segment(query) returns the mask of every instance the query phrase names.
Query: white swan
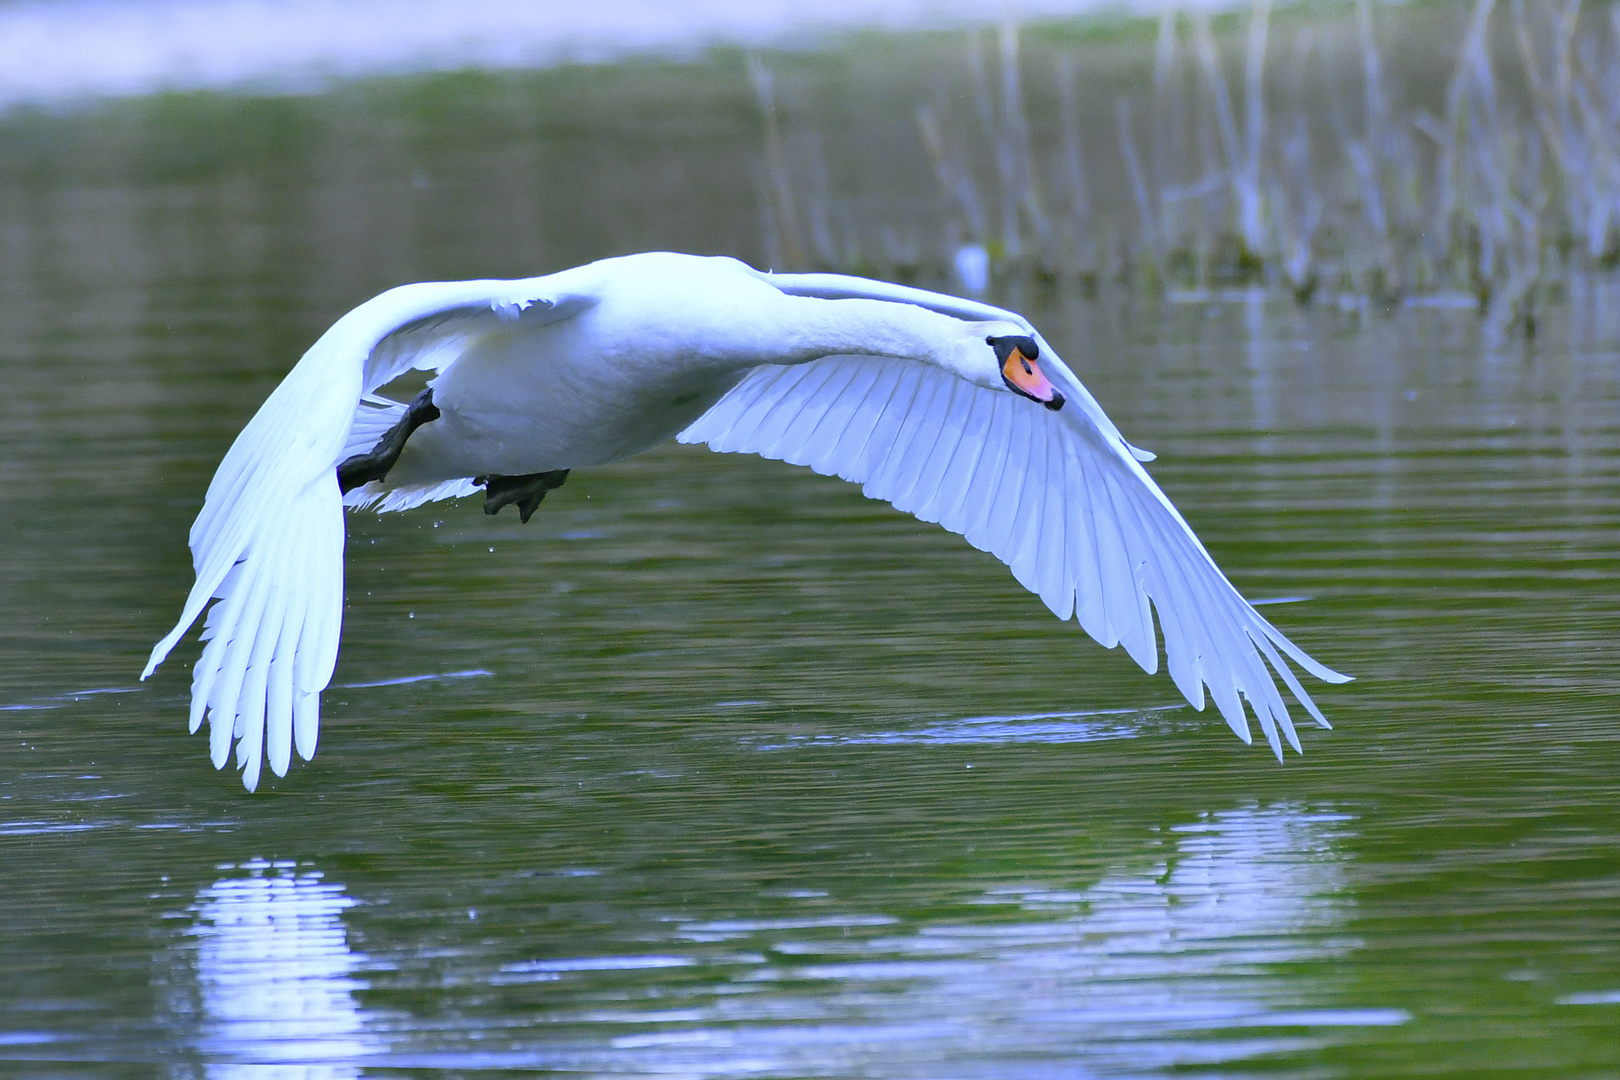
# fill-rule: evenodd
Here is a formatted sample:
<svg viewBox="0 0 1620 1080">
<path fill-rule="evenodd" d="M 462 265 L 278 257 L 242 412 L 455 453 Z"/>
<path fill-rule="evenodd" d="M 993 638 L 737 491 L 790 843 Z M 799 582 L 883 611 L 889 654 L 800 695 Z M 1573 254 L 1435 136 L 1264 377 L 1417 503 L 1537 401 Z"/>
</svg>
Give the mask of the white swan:
<svg viewBox="0 0 1620 1080">
<path fill-rule="evenodd" d="M 307 761 L 316 747 L 319 700 L 335 666 L 341 616 L 345 505 L 390 511 L 485 489 L 487 513 L 514 501 L 525 519 L 568 469 L 618 460 L 670 438 L 785 460 L 863 484 L 864 493 L 952 530 L 997 557 L 1062 620 L 1074 616 L 1100 644 L 1122 645 L 1145 671 L 1155 672 L 1159 655 L 1148 601 L 1157 608 L 1171 678 L 1200 711 L 1206 687 L 1232 730 L 1249 743 L 1245 698 L 1280 760 L 1279 731 L 1297 751 L 1301 745 L 1266 662 L 1321 727 L 1329 726 L 1278 651 L 1328 683 L 1347 681 L 1294 646 L 1236 592 L 1141 464 L 1153 456 L 1130 446 L 1077 378 L 1026 320 L 1009 310 L 921 290 L 834 274 L 766 274 L 729 259 L 648 252 L 529 279 L 410 284 L 387 291 L 343 316 L 311 347 L 236 439 L 214 476 L 190 535 L 196 578 L 177 624 L 154 648 L 142 678 L 149 676 L 213 597 L 193 678 L 190 729 L 209 716 L 211 759 L 223 768 L 234 738 L 244 786 L 255 789 L 264 756 L 284 776 L 293 746 Z M 411 368 L 438 372 L 428 390 L 408 407 L 372 393 Z"/>
</svg>

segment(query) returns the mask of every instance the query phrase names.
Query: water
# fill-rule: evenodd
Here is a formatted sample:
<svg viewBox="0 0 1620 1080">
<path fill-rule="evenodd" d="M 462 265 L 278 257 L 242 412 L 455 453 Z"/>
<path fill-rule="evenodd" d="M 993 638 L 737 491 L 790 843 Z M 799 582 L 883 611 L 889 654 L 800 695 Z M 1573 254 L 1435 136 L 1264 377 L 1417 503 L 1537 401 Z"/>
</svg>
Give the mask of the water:
<svg viewBox="0 0 1620 1080">
<path fill-rule="evenodd" d="M 676 446 L 571 477 L 527 527 L 453 503 L 390 518 L 351 516 L 345 639 L 317 758 L 249 797 L 184 729 L 189 643 L 146 685 L 134 678 L 191 580 L 183 536 L 223 448 L 305 344 L 349 305 L 397 279 L 532 271 L 662 244 L 758 256 L 753 202 L 734 175 L 756 130 L 741 91 L 666 68 L 644 70 L 653 142 L 407 87 L 393 128 L 352 125 L 353 102 L 176 100 L 147 113 L 10 120 L 0 185 L 0 353 L 9 390 L 0 421 L 5 666 L 0 669 L 0 1060 L 22 1075 L 266 1075 L 348 1077 L 426 1068 L 619 1075 L 891 1077 L 1613 1075 L 1620 1067 L 1620 726 L 1616 717 L 1620 333 L 1607 292 L 1576 295 L 1535 341 L 1487 341 L 1469 313 L 1350 314 L 1273 305 L 1092 302 L 1041 289 L 1011 296 L 1080 371 L 1240 587 L 1298 642 L 1359 681 L 1317 694 L 1336 729 L 1302 731 L 1306 755 L 1276 762 L 1044 609 L 989 558 L 836 482 L 778 464 Z M 602 102 L 635 82 L 619 69 L 596 75 Z M 563 161 L 591 162 L 602 183 L 569 173 Z"/>
</svg>

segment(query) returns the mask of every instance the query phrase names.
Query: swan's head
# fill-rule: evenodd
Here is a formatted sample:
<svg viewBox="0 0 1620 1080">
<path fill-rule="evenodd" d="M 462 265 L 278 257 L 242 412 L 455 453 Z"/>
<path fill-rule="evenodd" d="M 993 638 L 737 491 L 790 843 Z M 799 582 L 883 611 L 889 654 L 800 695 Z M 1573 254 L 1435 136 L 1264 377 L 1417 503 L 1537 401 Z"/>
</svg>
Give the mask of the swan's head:
<svg viewBox="0 0 1620 1080">
<path fill-rule="evenodd" d="M 935 363 L 968 382 L 986 389 L 1011 392 L 1040 404 L 1049 410 L 1057 411 L 1065 405 L 1065 397 L 1047 377 L 1038 364 L 1041 348 L 1035 337 L 1017 322 L 999 321 L 959 322 L 936 343 L 931 356 Z"/>
<path fill-rule="evenodd" d="M 1065 403 L 1065 399 L 1038 366 L 1039 346 L 1032 337 L 1019 334 L 998 336 L 993 334 L 985 338 L 985 344 L 993 350 L 1002 383 L 1013 392 L 1037 402 L 1052 411 L 1060 410 Z"/>
</svg>

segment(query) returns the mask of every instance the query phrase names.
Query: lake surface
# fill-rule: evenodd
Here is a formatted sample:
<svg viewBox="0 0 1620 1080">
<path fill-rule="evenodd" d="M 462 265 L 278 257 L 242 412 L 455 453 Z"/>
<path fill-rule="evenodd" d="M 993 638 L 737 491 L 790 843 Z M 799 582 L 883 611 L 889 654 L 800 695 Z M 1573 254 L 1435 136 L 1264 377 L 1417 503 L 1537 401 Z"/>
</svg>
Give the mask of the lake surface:
<svg viewBox="0 0 1620 1080">
<path fill-rule="evenodd" d="M 688 1077 L 1611 1076 L 1620 1070 L 1620 611 L 1620 292 L 1594 286 L 1555 310 L 1534 340 L 1488 340 L 1470 312 L 1349 313 L 1254 301 L 1170 304 L 1038 289 L 1008 293 L 1086 380 L 1234 580 L 1287 634 L 1358 681 L 1315 694 L 1336 728 L 1301 731 L 1306 753 L 1280 764 L 1045 609 L 988 556 L 809 471 L 682 446 L 572 476 L 527 527 L 466 500 L 393 517 L 351 514 L 344 641 L 316 760 L 248 796 L 184 729 L 192 640 L 145 685 L 134 678 L 190 586 L 185 534 L 218 457 L 272 386 L 326 323 L 379 288 L 413 278 L 541 272 L 619 251 L 671 245 L 758 257 L 757 208 L 733 173 L 756 126 L 743 88 L 717 83 L 686 125 L 570 130 L 422 92 L 397 128 L 351 127 L 326 99 L 173 102 L 134 125 L 114 114 L 9 120 L 0 198 L 0 352 L 9 391 L 0 419 L 0 635 L 0 1062 L 20 1076 L 364 1076 L 423 1069 Z"/>
</svg>

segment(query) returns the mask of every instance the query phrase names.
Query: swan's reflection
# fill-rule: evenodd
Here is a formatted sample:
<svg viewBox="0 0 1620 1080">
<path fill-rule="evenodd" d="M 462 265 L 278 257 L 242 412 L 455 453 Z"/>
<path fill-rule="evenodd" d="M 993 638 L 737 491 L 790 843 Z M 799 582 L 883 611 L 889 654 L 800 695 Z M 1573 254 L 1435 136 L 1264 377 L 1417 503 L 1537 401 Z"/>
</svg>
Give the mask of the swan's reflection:
<svg viewBox="0 0 1620 1080">
<path fill-rule="evenodd" d="M 364 1016 L 353 994 L 364 985 L 354 974 L 361 959 L 349 949 L 340 914 L 355 903 L 340 886 L 324 881 L 320 872 L 289 863 L 255 860 L 242 864 L 200 892 L 192 908 L 202 1025 L 199 1048 L 208 1062 L 207 1076 L 324 1080 L 358 1076 L 358 1066 L 344 1065 L 373 1049 L 364 1034 Z"/>
<path fill-rule="evenodd" d="M 1296 805 L 1246 806 L 1202 816 L 1163 834 L 1161 853 L 1074 889 L 1033 884 L 987 890 L 969 901 L 984 906 L 984 918 L 925 920 L 900 933 L 897 921 L 875 912 L 830 912 L 825 899 L 815 901 L 818 917 L 683 922 L 669 951 L 711 968 L 710 986 L 728 985 L 703 1007 L 665 1018 L 606 1008 L 582 1018 L 620 1029 L 595 1065 L 600 1068 L 687 1069 L 706 1075 L 734 1070 L 741 1060 L 766 1071 L 877 1070 L 901 1061 L 997 1066 L 999 1075 L 1026 1075 L 1005 1063 L 1026 1060 L 1035 1076 L 1059 1061 L 1080 1072 L 1139 1073 L 1211 1065 L 1320 1042 L 1326 1029 L 1404 1022 L 1400 1010 L 1344 1008 L 1318 978 L 1354 944 L 1343 937 L 1342 867 L 1334 848 L 1347 817 Z M 551 966 L 543 977 L 581 980 L 578 992 L 589 994 L 589 970 Z M 506 978 L 540 978 L 522 965 L 510 965 Z"/>
</svg>

